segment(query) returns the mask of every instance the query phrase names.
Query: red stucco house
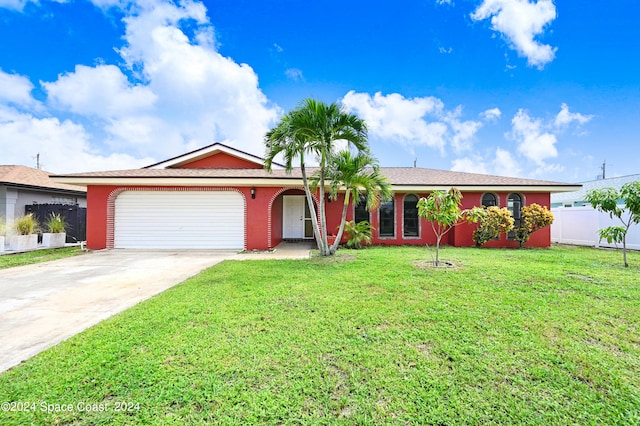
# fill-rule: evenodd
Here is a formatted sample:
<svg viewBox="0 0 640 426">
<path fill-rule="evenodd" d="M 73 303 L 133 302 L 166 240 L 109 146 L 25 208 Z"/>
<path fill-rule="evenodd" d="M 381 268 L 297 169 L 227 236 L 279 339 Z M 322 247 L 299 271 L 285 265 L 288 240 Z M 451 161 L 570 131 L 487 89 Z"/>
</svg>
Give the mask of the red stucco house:
<svg viewBox="0 0 640 426">
<path fill-rule="evenodd" d="M 87 186 L 87 247 L 91 249 L 132 248 L 236 249 L 261 250 L 272 248 L 287 239 L 312 239 L 313 235 L 299 169 L 287 174 L 282 166 L 275 165 L 271 175 L 264 170 L 262 158 L 217 143 L 141 169 L 83 173 L 54 176 L 57 182 Z M 459 188 L 463 195 L 463 208 L 484 205 L 496 205 L 510 208 L 517 215 L 521 206 L 535 203 L 549 207 L 551 193 L 577 190 L 579 186 L 555 182 L 416 168 L 382 168 L 383 173 L 390 180 L 394 193 L 393 200 L 380 206 L 376 211 L 368 212 L 360 206 L 351 206 L 347 219 L 369 220 L 374 228 L 373 243 L 387 245 L 418 245 L 436 242 L 430 225 L 417 217 L 416 201 L 436 189 Z M 464 224 L 449 232 L 446 243 L 455 246 L 473 246 L 472 233 L 475 226 Z M 327 202 L 328 233 L 334 233 L 339 223 L 343 199 Z M 528 246 L 545 247 L 550 246 L 550 232 L 548 228 L 531 235 Z M 515 247 L 518 243 L 503 236 L 501 240 L 489 242 L 492 246 Z"/>
</svg>

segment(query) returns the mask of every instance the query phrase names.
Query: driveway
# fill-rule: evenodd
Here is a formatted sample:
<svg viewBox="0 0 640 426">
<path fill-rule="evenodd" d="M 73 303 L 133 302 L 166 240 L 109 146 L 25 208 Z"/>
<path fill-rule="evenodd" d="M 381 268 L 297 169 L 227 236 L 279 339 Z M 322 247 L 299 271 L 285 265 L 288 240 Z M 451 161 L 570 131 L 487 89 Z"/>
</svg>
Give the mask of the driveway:
<svg viewBox="0 0 640 426">
<path fill-rule="evenodd" d="M 39 264 L 0 270 L 0 340 L 2 347 L 0 354 L 0 372 L 5 370 L 105 319 L 161 292 L 213 265 L 237 255 L 231 251 L 165 251 L 111 250 L 94 252 L 79 256 Z"/>
</svg>

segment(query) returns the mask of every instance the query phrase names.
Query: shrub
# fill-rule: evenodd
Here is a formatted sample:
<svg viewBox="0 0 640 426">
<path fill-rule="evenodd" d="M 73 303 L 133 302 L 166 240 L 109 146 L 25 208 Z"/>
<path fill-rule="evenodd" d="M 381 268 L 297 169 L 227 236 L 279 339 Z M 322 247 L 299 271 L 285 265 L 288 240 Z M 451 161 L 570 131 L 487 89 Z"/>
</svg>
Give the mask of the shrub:
<svg viewBox="0 0 640 426">
<path fill-rule="evenodd" d="M 522 207 L 521 216 L 521 224 L 515 231 L 515 239 L 519 242 L 519 246 L 522 247 L 529 239 L 532 233 L 547 226 L 549 226 L 553 223 L 554 217 L 552 213 L 547 208 L 534 203 L 530 205 Z"/>
<path fill-rule="evenodd" d="M 66 223 L 63 217 L 59 214 L 51 213 L 51 214 L 45 225 L 50 233 L 64 233 L 66 228 Z"/>
<path fill-rule="evenodd" d="M 19 235 L 28 235 L 37 233 L 39 229 L 39 225 L 33 213 L 29 213 L 14 220 L 13 228 L 17 233 Z"/>
<path fill-rule="evenodd" d="M 478 247 L 493 239 L 498 239 L 501 233 L 507 233 L 513 229 L 514 225 L 514 220 L 510 212 L 507 208 L 499 208 L 496 206 L 491 206 L 486 209 L 486 214 L 480 221 L 479 227 L 473 232 L 473 239 Z"/>
<path fill-rule="evenodd" d="M 350 248 L 361 249 L 365 245 L 371 244 L 372 240 L 372 232 L 373 228 L 368 221 L 363 221 L 356 223 L 354 221 L 350 221 L 345 224 L 344 231 L 348 239 L 345 245 Z"/>
</svg>

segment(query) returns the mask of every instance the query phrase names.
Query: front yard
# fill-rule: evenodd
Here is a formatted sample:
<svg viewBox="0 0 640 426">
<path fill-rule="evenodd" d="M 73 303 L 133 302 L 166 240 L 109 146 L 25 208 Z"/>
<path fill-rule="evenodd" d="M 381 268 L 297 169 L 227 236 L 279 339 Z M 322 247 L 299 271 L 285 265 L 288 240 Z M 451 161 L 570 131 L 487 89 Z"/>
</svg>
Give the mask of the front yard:
<svg viewBox="0 0 640 426">
<path fill-rule="evenodd" d="M 430 257 L 425 248 L 372 248 L 361 251 L 342 250 L 338 259 L 225 262 L 43 353 L 0 376 L 0 402 L 9 402 L 0 413 L 0 424 L 339 424 L 639 424 L 640 416 L 640 253 L 630 253 L 630 268 L 622 268 L 619 252 L 556 247 L 546 250 L 501 250 L 445 248 L 440 256 L 461 266 L 451 269 L 421 269 L 414 265 Z"/>
</svg>

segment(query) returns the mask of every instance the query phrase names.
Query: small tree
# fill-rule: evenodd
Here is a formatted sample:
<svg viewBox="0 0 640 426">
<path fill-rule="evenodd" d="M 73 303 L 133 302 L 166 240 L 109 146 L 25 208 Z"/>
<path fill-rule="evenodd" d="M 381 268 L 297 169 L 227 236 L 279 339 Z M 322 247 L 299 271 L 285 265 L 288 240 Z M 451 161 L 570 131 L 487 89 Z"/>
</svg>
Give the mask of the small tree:
<svg viewBox="0 0 640 426">
<path fill-rule="evenodd" d="M 507 233 L 513 229 L 514 225 L 514 220 L 510 212 L 507 208 L 500 208 L 496 206 L 491 206 L 486 209 L 486 214 L 479 223 L 479 227 L 473 232 L 473 238 L 478 247 L 493 239 L 498 239 L 501 233 Z"/>
<path fill-rule="evenodd" d="M 600 240 L 605 239 L 610 243 L 622 243 L 623 247 L 623 252 L 624 266 L 628 267 L 626 248 L 626 236 L 631 225 L 640 223 L 640 181 L 624 184 L 619 192 L 613 188 L 596 189 L 589 192 L 586 197 L 587 201 L 595 208 L 600 211 L 608 213 L 611 218 L 617 217 L 623 226 L 612 226 L 598 230 Z M 624 208 L 618 204 L 618 200 L 624 200 Z"/>
<path fill-rule="evenodd" d="M 549 226 L 553 223 L 554 217 L 553 215 L 546 206 L 541 206 L 535 203 L 522 207 L 521 216 L 521 224 L 515 231 L 515 239 L 518 241 L 520 249 L 527 242 L 532 234 L 540 229 Z"/>
<path fill-rule="evenodd" d="M 418 215 L 422 218 L 430 222 L 433 230 L 436 236 L 436 250 L 435 267 L 439 266 L 439 249 L 442 238 L 452 229 L 459 224 L 467 222 L 475 223 L 487 213 L 483 208 L 476 207 L 468 210 L 461 210 L 462 193 L 456 188 L 451 188 L 447 191 L 434 190 L 427 198 L 422 198 L 417 202 L 418 211 Z"/>
<path fill-rule="evenodd" d="M 372 241 L 372 232 L 373 228 L 368 221 L 363 221 L 356 223 L 353 221 L 348 221 L 344 227 L 344 232 L 347 236 L 348 239 L 345 245 L 349 248 L 362 249 L 364 245 L 369 245 Z"/>
</svg>

